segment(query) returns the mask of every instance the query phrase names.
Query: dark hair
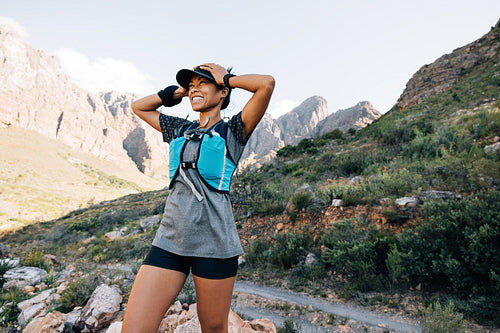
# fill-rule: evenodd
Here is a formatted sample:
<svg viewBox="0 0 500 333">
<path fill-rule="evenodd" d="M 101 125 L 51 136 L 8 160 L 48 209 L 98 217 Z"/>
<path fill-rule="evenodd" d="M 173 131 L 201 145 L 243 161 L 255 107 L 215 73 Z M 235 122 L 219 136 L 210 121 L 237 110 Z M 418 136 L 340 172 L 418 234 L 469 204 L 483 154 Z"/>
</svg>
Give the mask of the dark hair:
<svg viewBox="0 0 500 333">
<path fill-rule="evenodd" d="M 228 88 L 228 94 L 225 98 L 221 106 L 221 110 L 223 110 L 227 108 L 230 102 L 231 92 L 232 89 L 230 88 Z M 232 73 L 231 72 L 233 68 L 232 67 L 228 67 L 227 70 L 228 73 Z M 224 88 L 224 86 L 216 85 L 223 88 Z"/>
</svg>

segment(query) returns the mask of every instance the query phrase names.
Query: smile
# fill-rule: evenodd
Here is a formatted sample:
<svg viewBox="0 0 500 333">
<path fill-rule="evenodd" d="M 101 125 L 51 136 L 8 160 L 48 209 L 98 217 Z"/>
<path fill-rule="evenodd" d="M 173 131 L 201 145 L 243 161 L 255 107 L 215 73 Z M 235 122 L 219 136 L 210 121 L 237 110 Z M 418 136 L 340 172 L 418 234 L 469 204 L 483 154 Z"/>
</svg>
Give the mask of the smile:
<svg viewBox="0 0 500 333">
<path fill-rule="evenodd" d="M 192 102 L 199 102 L 203 101 L 203 98 L 198 96 L 192 98 Z"/>
</svg>

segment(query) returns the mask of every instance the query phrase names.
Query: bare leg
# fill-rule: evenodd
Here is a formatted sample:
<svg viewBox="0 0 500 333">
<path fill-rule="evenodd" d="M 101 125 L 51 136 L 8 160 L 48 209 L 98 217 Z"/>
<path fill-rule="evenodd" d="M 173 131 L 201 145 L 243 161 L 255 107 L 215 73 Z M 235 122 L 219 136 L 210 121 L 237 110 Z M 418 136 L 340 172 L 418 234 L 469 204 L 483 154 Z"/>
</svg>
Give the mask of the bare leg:
<svg viewBox="0 0 500 333">
<path fill-rule="evenodd" d="M 196 290 L 197 300 L 197 311 L 203 333 L 228 333 L 228 317 L 231 304 L 233 288 L 234 287 L 235 277 L 225 279 L 215 280 L 198 277 L 193 275 Z"/>
<path fill-rule="evenodd" d="M 181 290 L 186 279 L 186 274 L 178 271 L 170 270 L 147 265 L 142 265 L 137 275 L 133 285 L 125 313 L 122 330 L 123 333 L 156 333 L 163 316 L 175 299 Z"/>
</svg>

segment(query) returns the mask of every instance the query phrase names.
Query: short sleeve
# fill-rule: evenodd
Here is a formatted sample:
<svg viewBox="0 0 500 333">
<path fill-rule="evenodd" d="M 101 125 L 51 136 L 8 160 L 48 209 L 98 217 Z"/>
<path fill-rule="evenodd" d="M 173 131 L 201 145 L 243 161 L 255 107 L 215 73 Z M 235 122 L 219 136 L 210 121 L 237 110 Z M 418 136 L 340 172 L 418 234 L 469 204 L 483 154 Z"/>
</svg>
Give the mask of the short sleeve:
<svg viewBox="0 0 500 333">
<path fill-rule="evenodd" d="M 243 124 L 241 116 L 242 112 L 240 112 L 234 116 L 229 120 L 228 125 L 229 128 L 238 142 L 239 143 L 243 145 L 244 145 L 248 142 L 249 137 L 245 139 L 244 137 Z"/>
<path fill-rule="evenodd" d="M 159 121 L 163 137 L 163 141 L 169 143 L 175 138 L 178 130 L 184 126 L 192 123 L 192 122 L 182 118 L 167 115 L 160 113 L 159 117 Z"/>
</svg>

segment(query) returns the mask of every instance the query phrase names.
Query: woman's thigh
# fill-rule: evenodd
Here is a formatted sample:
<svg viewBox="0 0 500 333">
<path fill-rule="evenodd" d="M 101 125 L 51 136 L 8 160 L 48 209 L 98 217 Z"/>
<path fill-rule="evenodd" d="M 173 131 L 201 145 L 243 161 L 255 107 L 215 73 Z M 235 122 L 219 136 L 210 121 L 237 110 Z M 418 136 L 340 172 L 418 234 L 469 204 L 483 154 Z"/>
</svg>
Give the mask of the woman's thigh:
<svg viewBox="0 0 500 333">
<path fill-rule="evenodd" d="M 193 279 L 195 284 L 197 299 L 197 309 L 198 315 L 203 332 L 227 332 L 228 318 L 231 303 L 234 284 L 235 280 L 235 276 L 223 279 L 207 279 L 193 275 Z"/>
<path fill-rule="evenodd" d="M 186 274 L 179 271 L 171 270 L 148 265 L 142 265 L 137 275 L 133 285 L 127 305 L 123 325 L 122 332 L 152 332 L 156 333 L 163 316 L 175 299 L 181 290 L 186 279 Z"/>
</svg>

